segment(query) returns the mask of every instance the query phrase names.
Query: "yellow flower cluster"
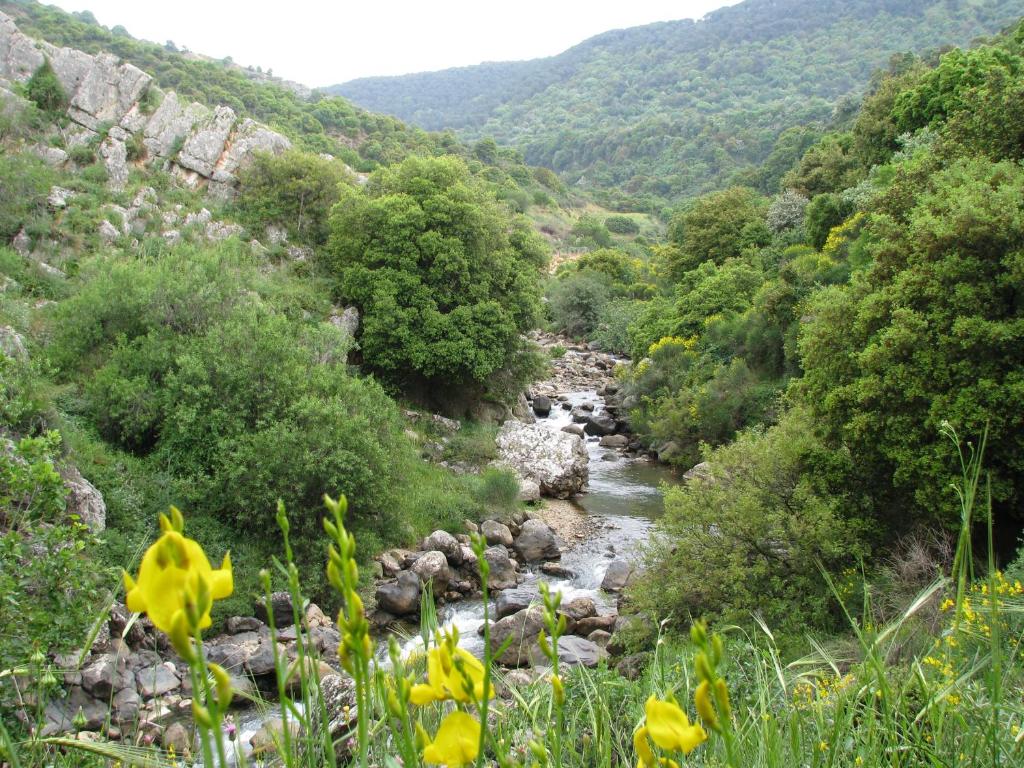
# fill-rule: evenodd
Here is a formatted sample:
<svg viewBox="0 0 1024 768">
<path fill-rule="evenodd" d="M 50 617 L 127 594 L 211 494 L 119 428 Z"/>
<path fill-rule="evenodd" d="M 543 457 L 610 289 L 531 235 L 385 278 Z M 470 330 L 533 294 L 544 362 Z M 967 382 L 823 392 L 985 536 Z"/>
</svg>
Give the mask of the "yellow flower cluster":
<svg viewBox="0 0 1024 768">
<path fill-rule="evenodd" d="M 664 700 L 660 700 L 652 695 L 645 704 L 645 724 L 634 733 L 634 747 L 638 757 L 638 768 L 652 768 L 659 766 L 678 768 L 678 763 L 668 758 L 656 758 L 648 739 L 661 749 L 670 752 L 679 752 L 689 754 L 707 739 L 707 732 L 697 723 L 691 724 L 687 715 L 671 695 Z"/>
<path fill-rule="evenodd" d="M 469 652 L 457 646 L 458 636 L 457 633 L 438 637 L 438 646 L 429 651 L 427 656 L 428 676 L 427 683 L 414 685 L 411 690 L 410 699 L 416 705 L 424 705 L 437 701 L 452 700 L 461 703 L 466 703 L 481 700 L 484 696 L 485 672 L 483 664 Z M 487 698 L 493 698 L 494 694 L 493 686 L 488 686 Z"/>
</svg>

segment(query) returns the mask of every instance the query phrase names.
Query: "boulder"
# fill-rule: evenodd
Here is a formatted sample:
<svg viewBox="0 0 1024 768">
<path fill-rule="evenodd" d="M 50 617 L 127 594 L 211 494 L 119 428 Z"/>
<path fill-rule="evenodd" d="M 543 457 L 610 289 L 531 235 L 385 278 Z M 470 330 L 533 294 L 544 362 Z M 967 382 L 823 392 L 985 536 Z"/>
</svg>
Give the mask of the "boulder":
<svg viewBox="0 0 1024 768">
<path fill-rule="evenodd" d="M 534 588 L 524 588 L 503 589 L 495 600 L 495 617 L 499 620 L 518 613 L 539 601 L 539 592 Z"/>
<path fill-rule="evenodd" d="M 127 671 L 125 661 L 114 654 L 102 654 L 92 659 L 81 671 L 81 684 L 84 689 L 94 696 L 101 699 L 109 699 L 114 692 L 132 685 L 134 681 Z"/>
<path fill-rule="evenodd" d="M 650 661 L 650 653 L 646 652 L 640 652 L 622 658 L 615 667 L 617 672 L 623 677 L 629 680 L 639 680 Z"/>
<path fill-rule="evenodd" d="M 24 337 L 11 326 L 0 326 L 0 352 L 10 358 L 17 360 L 26 361 L 29 357 L 27 348 Z"/>
<path fill-rule="evenodd" d="M 497 652 L 506 641 L 511 638 L 511 645 L 496 659 L 500 663 L 507 666 L 524 666 L 530 663 L 532 649 L 536 647 L 537 637 L 544 626 L 542 607 L 530 607 L 510 616 L 503 618 L 492 625 L 490 637 L 492 651 Z"/>
<path fill-rule="evenodd" d="M 560 611 L 577 622 L 596 615 L 597 611 L 596 605 L 593 599 L 589 597 L 577 597 L 562 605 Z"/>
<path fill-rule="evenodd" d="M 63 474 L 68 494 L 66 502 L 66 513 L 70 516 L 75 516 L 94 533 L 105 531 L 106 514 L 107 510 L 102 494 L 89 481 L 82 477 L 77 468 L 72 467 L 65 470 Z"/>
<path fill-rule="evenodd" d="M 552 406 L 550 398 L 544 395 L 536 395 L 533 400 L 532 406 L 534 414 L 541 417 L 547 417 L 550 413 Z"/>
<path fill-rule="evenodd" d="M 598 629 L 591 632 L 587 637 L 588 640 L 594 643 L 604 650 L 611 638 L 611 633 L 605 630 Z"/>
<path fill-rule="evenodd" d="M 143 143 L 150 155 L 161 158 L 171 158 L 174 150 L 193 129 L 195 125 L 207 119 L 210 113 L 209 108 L 197 103 L 183 104 L 174 92 L 168 92 L 147 122 L 143 132 Z"/>
<path fill-rule="evenodd" d="M 700 462 L 682 475 L 684 481 L 690 483 L 695 482 L 714 483 L 714 478 L 711 466 L 708 462 Z"/>
<path fill-rule="evenodd" d="M 203 177 L 212 178 L 217 164 L 222 155 L 236 120 L 235 112 L 228 106 L 218 106 L 211 115 L 204 120 L 185 141 L 176 161 L 183 168 L 194 171 Z"/>
<path fill-rule="evenodd" d="M 243 632 L 257 632 L 265 625 L 260 620 L 254 617 L 236 617 L 229 617 L 225 622 L 225 630 L 227 634 L 232 635 L 239 634 Z"/>
<path fill-rule="evenodd" d="M 498 545 L 487 548 L 484 552 L 484 556 L 490 567 L 488 582 L 489 588 L 495 590 L 504 590 L 517 586 L 517 575 L 515 567 L 505 546 Z"/>
<path fill-rule="evenodd" d="M 342 309 L 337 309 L 333 310 L 329 318 L 330 323 L 341 330 L 346 333 L 349 338 L 354 338 L 358 330 L 360 323 L 360 314 L 358 309 L 353 306 Z M 438 418 L 444 419 L 444 417 L 438 416 Z M 454 422 L 457 426 L 459 422 Z M 451 421 L 446 418 L 445 421 Z"/>
<path fill-rule="evenodd" d="M 99 146 L 98 153 L 103 162 L 107 172 L 107 187 L 114 191 L 119 191 L 123 190 L 128 180 L 129 172 L 127 157 L 127 148 L 124 142 L 109 136 Z"/>
<path fill-rule="evenodd" d="M 191 752 L 192 740 L 188 732 L 183 724 L 178 721 L 169 725 L 164 731 L 161 737 L 161 744 L 165 750 L 172 750 L 178 755 L 183 755 L 187 752 Z"/>
<path fill-rule="evenodd" d="M 65 698 L 51 700 L 44 710 L 44 723 L 39 736 L 46 737 L 75 730 L 73 721 L 80 712 L 85 721 L 84 726 L 86 730 L 95 730 L 103 725 L 109 714 L 107 702 L 95 698 L 79 686 L 73 686 Z"/>
<path fill-rule="evenodd" d="M 416 561 L 411 569 L 421 580 L 424 585 L 429 583 L 432 587 L 434 596 L 442 596 L 446 590 L 451 577 L 447 559 L 444 553 L 435 550 L 423 553 Z"/>
<path fill-rule="evenodd" d="M 561 431 L 570 434 L 582 437 L 586 436 L 583 428 L 580 424 L 574 423 L 566 425 L 561 428 Z"/>
<path fill-rule="evenodd" d="M 613 434 L 617 428 L 617 422 L 606 412 L 602 412 L 588 415 L 584 426 L 584 430 L 587 434 L 604 436 Z"/>
<path fill-rule="evenodd" d="M 601 437 L 599 443 L 600 447 L 621 448 L 625 448 L 629 443 L 629 439 L 626 435 L 618 434 L 613 434 L 611 435 L 606 435 Z"/>
<path fill-rule="evenodd" d="M 532 519 L 524 522 L 514 542 L 514 549 L 523 561 L 530 563 L 559 559 L 561 555 L 553 530 L 544 521 Z"/>
<path fill-rule="evenodd" d="M 539 484 L 532 479 L 519 478 L 519 487 L 518 500 L 523 502 L 530 503 L 539 501 L 541 497 L 541 488 Z"/>
<path fill-rule="evenodd" d="M 326 718 L 319 711 L 319 702 L 314 703 L 315 710 L 309 721 L 314 724 L 313 743 L 318 744 L 325 740 L 317 733 L 326 719 L 330 742 L 335 743 L 335 758 L 338 765 L 345 765 L 349 763 L 351 755 L 351 739 L 342 737 L 350 735 L 357 714 L 355 684 L 352 678 L 343 674 L 330 674 L 321 678 L 320 687 Z M 315 761 L 306 761 L 310 764 L 320 764 L 319 759 Z"/>
<path fill-rule="evenodd" d="M 581 619 L 577 621 L 575 629 L 576 633 L 585 637 L 589 635 L 596 630 L 602 630 L 611 633 L 615 627 L 617 619 L 617 615 L 605 615 L 601 616 L 593 616 Z"/>
<path fill-rule="evenodd" d="M 409 571 L 401 571 L 394 581 L 378 585 L 376 592 L 376 602 L 380 609 L 396 616 L 405 616 L 419 612 L 421 584 L 420 579 L 416 574 Z"/>
<path fill-rule="evenodd" d="M 271 594 L 270 599 L 270 613 L 268 610 L 265 597 L 259 598 L 255 601 L 254 612 L 257 619 L 266 624 L 270 623 L 270 614 L 272 613 L 275 627 L 279 629 L 294 624 L 293 603 L 289 592 L 279 591 Z"/>
<path fill-rule="evenodd" d="M 58 186 L 52 186 L 47 199 L 47 205 L 53 210 L 59 210 L 67 207 L 68 202 L 71 198 L 75 197 L 77 193 L 69 189 Z"/>
<path fill-rule="evenodd" d="M 529 425 L 516 421 L 507 421 L 502 426 L 496 439 L 499 458 L 495 464 L 512 469 L 522 478 L 536 482 L 542 493 L 559 498 L 567 498 L 580 492 L 587 482 L 589 456 L 580 437 L 561 432 L 554 432 L 539 424 Z"/>
<path fill-rule="evenodd" d="M 570 579 L 574 578 L 576 574 L 572 570 L 567 568 L 556 562 L 544 562 L 541 566 L 540 570 L 545 574 L 552 577 Z"/>
<path fill-rule="evenodd" d="M 601 583 L 601 588 L 606 591 L 611 592 L 618 592 L 625 588 L 629 582 L 635 568 L 630 563 L 621 560 L 617 560 L 610 563 Z"/>
<path fill-rule="evenodd" d="M 513 537 L 509 527 L 495 520 L 485 520 L 481 526 L 481 532 L 489 545 L 494 545 L 499 544 L 509 548 L 513 543 Z"/>
<path fill-rule="evenodd" d="M 138 688 L 144 699 L 149 699 L 177 689 L 182 685 L 176 669 L 170 661 L 164 663 L 136 671 L 136 677 Z"/>
<path fill-rule="evenodd" d="M 658 460 L 664 462 L 669 462 L 675 457 L 682 453 L 681 447 L 673 440 L 658 447 L 656 451 Z"/>
<path fill-rule="evenodd" d="M 433 551 L 439 551 L 444 555 L 450 565 L 457 567 L 462 564 L 463 558 L 461 546 L 457 539 L 451 534 L 443 530 L 436 530 L 427 537 L 421 544 L 421 549 L 426 552 Z"/>
<path fill-rule="evenodd" d="M 596 643 L 585 638 L 567 634 L 559 639 L 557 647 L 559 663 L 570 666 L 579 665 L 589 668 L 595 668 L 600 661 L 608 656 L 607 652 Z M 531 651 L 531 659 L 534 665 L 545 665 L 549 662 L 536 645 Z"/>
<path fill-rule="evenodd" d="M 133 684 L 131 686 L 123 688 L 115 694 L 111 702 L 113 719 L 117 722 L 124 723 L 131 723 L 136 721 L 142 704 L 142 700 Z"/>
<path fill-rule="evenodd" d="M 121 234 L 116 227 L 107 220 L 105 219 L 100 222 L 98 229 L 98 233 L 101 241 L 107 244 L 113 243 Z"/>
</svg>

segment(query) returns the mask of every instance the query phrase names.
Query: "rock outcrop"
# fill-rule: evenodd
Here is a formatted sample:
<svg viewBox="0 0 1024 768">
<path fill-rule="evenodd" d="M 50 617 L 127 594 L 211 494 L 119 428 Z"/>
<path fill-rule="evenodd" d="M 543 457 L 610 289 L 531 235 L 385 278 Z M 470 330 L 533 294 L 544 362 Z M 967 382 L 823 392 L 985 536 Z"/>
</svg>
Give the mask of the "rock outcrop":
<svg viewBox="0 0 1024 768">
<path fill-rule="evenodd" d="M 256 151 L 279 153 L 291 147 L 288 138 L 248 118 L 240 119 L 230 107 L 221 106 L 211 109 L 198 103 L 183 103 L 174 92 L 160 92 L 149 74 L 109 53 L 92 54 L 31 39 L 19 30 L 11 17 L 0 11 L 0 90 L 7 91 L 10 83 L 25 83 L 47 59 L 68 98 L 67 116 L 79 127 L 73 141 L 86 142 L 107 130 L 97 150 L 107 169 L 110 187 L 122 189 L 129 175 L 128 142 L 134 136 L 145 150 L 144 162 L 164 164 L 191 185 L 207 185 L 211 195 L 230 198 L 237 184 L 237 172 Z"/>
<path fill-rule="evenodd" d="M 582 439 L 569 433 L 552 431 L 539 424 L 524 424 L 518 421 L 511 420 L 504 423 L 496 438 L 499 457 L 495 464 L 514 470 L 521 478 L 538 483 L 542 494 L 558 498 L 568 498 L 581 492 L 587 482 L 589 457 Z"/>
</svg>

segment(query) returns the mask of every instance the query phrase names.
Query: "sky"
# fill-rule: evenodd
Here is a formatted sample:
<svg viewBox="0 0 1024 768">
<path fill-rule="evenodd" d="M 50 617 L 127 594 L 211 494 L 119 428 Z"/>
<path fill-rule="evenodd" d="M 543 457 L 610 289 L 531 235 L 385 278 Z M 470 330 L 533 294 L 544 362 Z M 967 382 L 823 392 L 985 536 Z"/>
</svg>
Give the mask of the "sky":
<svg viewBox="0 0 1024 768">
<path fill-rule="evenodd" d="M 440 0 L 413 2 L 362 0 L 358 2 L 298 0 L 280 2 L 221 0 L 47 0 L 68 11 L 90 10 L 104 27 L 124 26 L 133 37 L 163 43 L 170 39 L 180 47 L 217 58 L 230 56 L 239 64 L 273 69 L 273 74 L 317 88 L 364 76 L 401 74 L 475 64 L 484 61 L 521 60 L 553 55 L 600 32 L 659 21 L 698 17 L 737 0 L 626 0 L 514 0 L 498 3 L 486 0 Z"/>
</svg>

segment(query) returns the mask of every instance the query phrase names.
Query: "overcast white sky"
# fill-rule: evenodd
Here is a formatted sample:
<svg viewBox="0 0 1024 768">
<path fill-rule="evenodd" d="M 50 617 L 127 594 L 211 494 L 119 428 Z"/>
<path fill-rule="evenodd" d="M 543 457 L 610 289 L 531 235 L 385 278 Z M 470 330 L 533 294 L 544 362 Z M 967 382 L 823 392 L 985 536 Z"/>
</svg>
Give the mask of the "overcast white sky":
<svg viewBox="0 0 1024 768">
<path fill-rule="evenodd" d="M 324 86 L 363 76 L 400 74 L 494 61 L 524 59 L 553 55 L 599 32 L 658 21 L 701 17 L 711 10 L 738 2 L 733 0 L 511 0 L 501 3 L 485 0 L 427 0 L 413 3 L 384 0 L 317 2 L 310 0 L 261 1 L 215 0 L 47 0 L 69 11 L 90 10 L 104 26 L 122 25 L 135 37 L 162 43 L 168 40 L 199 53 L 219 58 L 230 56 L 239 64 L 272 68 L 275 74 L 313 86 Z"/>
</svg>

